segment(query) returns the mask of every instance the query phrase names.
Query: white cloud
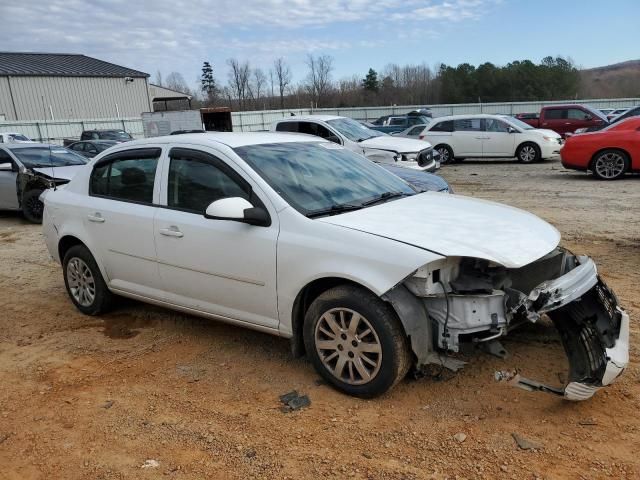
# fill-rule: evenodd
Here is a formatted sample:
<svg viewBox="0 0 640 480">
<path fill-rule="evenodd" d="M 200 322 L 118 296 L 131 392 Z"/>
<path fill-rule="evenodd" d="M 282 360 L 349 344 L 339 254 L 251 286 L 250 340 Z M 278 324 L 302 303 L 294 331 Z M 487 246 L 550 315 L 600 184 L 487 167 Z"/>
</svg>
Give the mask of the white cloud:
<svg viewBox="0 0 640 480">
<path fill-rule="evenodd" d="M 193 82 L 204 59 L 215 60 L 219 65 L 230 56 L 249 59 L 253 63 L 268 64 L 273 57 L 290 55 L 301 59 L 306 53 L 343 51 L 353 48 L 374 48 L 395 39 L 401 31 L 411 32 L 417 29 L 433 30 L 433 26 L 423 22 L 457 21 L 484 15 L 488 4 L 499 0 L 235 0 L 198 1 L 176 0 L 46 0 L 22 0 L 18 2 L 0 1 L 0 15 L 3 25 L 0 31 L 0 49 L 14 51 L 43 51 L 81 53 L 154 74 L 157 68 L 166 73 L 174 70 L 183 72 L 188 82 Z"/>
</svg>

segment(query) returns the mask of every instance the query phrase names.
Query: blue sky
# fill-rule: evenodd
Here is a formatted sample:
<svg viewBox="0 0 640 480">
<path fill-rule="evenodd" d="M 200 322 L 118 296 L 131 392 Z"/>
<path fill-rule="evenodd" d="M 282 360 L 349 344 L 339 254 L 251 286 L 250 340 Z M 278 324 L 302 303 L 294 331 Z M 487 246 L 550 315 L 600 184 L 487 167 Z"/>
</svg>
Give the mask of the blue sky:
<svg viewBox="0 0 640 480">
<path fill-rule="evenodd" d="M 171 71 L 180 72 L 191 86 L 195 85 L 203 60 L 213 63 L 216 78 L 223 84 L 227 81 L 226 59 L 233 57 L 249 61 L 252 66 L 268 70 L 274 58 L 281 56 L 291 65 L 296 83 L 306 76 L 306 54 L 328 54 L 334 58 L 334 79 L 353 75 L 364 76 L 369 67 L 380 70 L 389 63 L 425 63 L 429 65 L 490 62 L 504 64 L 515 59 L 530 59 L 537 62 L 547 55 L 571 57 L 578 66 L 586 68 L 640 58 L 640 0 L 311 0 L 217 0 L 213 1 L 161 0 L 150 1 L 140 0 L 23 0 L 19 2 L 1 2 L 0 11 L 4 26 L 0 30 L 0 49 L 12 51 L 46 51 L 82 53 L 150 73 L 153 79 L 158 69 L 166 76 Z"/>
</svg>

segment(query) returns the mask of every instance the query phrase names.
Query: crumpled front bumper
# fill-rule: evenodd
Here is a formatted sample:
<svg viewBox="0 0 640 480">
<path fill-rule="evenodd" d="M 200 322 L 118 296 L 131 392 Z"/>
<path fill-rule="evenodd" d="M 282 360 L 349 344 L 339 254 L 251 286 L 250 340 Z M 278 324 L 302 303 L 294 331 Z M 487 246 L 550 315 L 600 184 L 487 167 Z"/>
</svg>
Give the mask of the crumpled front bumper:
<svg viewBox="0 0 640 480">
<path fill-rule="evenodd" d="M 580 264 L 557 279 L 541 284 L 532 291 L 528 298 L 530 310 L 534 310 L 538 313 L 546 313 L 551 319 L 558 330 L 570 365 L 568 381 L 563 388 L 556 388 L 522 377 L 516 372 L 496 372 L 496 379 L 530 391 L 543 391 L 560 395 L 569 400 L 585 400 L 593 396 L 599 389 L 612 383 L 627 366 L 629 359 L 629 316 L 618 304 L 617 298 L 597 274 L 595 265 L 589 257 L 576 257 Z"/>
</svg>

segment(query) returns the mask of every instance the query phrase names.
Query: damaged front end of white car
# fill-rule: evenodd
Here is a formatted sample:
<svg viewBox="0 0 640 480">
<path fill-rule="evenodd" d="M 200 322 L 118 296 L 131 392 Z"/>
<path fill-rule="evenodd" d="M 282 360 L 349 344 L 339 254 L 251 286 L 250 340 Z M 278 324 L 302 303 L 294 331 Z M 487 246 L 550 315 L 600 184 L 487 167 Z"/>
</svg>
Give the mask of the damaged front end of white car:
<svg viewBox="0 0 640 480">
<path fill-rule="evenodd" d="M 508 268 L 489 260 L 465 257 L 447 257 L 422 267 L 384 295 L 398 313 L 410 338 L 418 369 L 435 363 L 455 371 L 465 364 L 446 352 L 459 352 L 461 343 L 469 342 L 491 346 L 497 355 L 505 354 L 497 339 L 505 336 L 515 328 L 529 322 L 536 323 L 544 314 L 549 317 L 559 332 L 570 366 L 568 380 L 563 387 L 549 386 L 523 377 L 516 371 L 495 372 L 496 379 L 530 391 L 542 391 L 559 395 L 569 400 L 586 400 L 599 389 L 613 382 L 628 364 L 629 317 L 619 306 L 614 294 L 599 277 L 594 262 L 586 256 L 577 256 L 562 248 L 558 247 L 541 258 L 520 268 Z"/>
</svg>

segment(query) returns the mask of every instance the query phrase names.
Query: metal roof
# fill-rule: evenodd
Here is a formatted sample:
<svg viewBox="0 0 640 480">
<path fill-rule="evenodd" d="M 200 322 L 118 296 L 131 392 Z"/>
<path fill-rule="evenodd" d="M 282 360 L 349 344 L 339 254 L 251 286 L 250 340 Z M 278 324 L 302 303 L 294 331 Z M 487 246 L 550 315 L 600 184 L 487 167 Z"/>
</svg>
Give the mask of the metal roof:
<svg viewBox="0 0 640 480">
<path fill-rule="evenodd" d="M 0 76 L 53 76 L 86 77 L 149 77 L 149 74 L 117 65 L 80 54 L 19 52 L 0 52 Z"/>
</svg>

